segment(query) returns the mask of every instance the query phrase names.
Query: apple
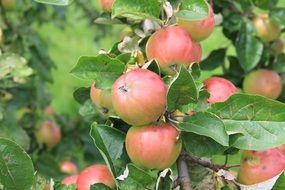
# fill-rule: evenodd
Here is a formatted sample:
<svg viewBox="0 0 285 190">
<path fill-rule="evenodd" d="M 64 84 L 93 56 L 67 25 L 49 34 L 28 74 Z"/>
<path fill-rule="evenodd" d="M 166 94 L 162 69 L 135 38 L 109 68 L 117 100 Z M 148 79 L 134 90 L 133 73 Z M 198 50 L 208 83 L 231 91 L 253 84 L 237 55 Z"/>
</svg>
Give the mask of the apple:
<svg viewBox="0 0 285 190">
<path fill-rule="evenodd" d="M 142 69 L 138 68 L 130 71 L 124 74 L 118 78 L 115 82 L 112 87 L 112 99 L 114 108 L 119 117 L 126 122 L 131 125 L 141 126 L 152 123 L 157 121 L 161 115 L 165 112 L 166 106 L 167 88 L 160 76 L 153 72 L 146 69 Z"/>
<path fill-rule="evenodd" d="M 16 0 L 1 0 L 1 3 L 5 10 L 11 11 L 9 10 L 14 10 L 16 6 Z"/>
<path fill-rule="evenodd" d="M 162 170 L 168 168 L 175 162 L 179 155 L 181 151 L 182 144 L 179 138 L 179 133 L 172 125 L 167 123 L 165 123 L 158 125 L 150 125 L 142 127 L 137 127 L 135 126 L 130 128 L 127 133 L 126 140 L 126 149 L 129 156 L 132 162 L 139 166 L 149 169 L 155 169 Z"/>
<path fill-rule="evenodd" d="M 268 97 L 268 98 L 277 99 L 280 95 L 282 91 L 282 81 L 280 76 L 274 71 L 269 70 L 265 69 L 260 69 L 251 72 L 245 76 L 243 83 L 243 89 L 245 93 L 251 94 L 255 94 Z"/>
<path fill-rule="evenodd" d="M 260 151 L 247 150 L 243 152 L 241 161 L 241 165 L 238 174 L 238 178 L 237 176 L 238 182 L 239 182 L 246 185 L 251 185 L 259 183 L 270 179 L 276 176 L 282 172 L 284 170 L 285 166 L 285 162 L 284 155 L 276 148 Z"/>
<path fill-rule="evenodd" d="M 285 144 L 282 145 L 277 147 L 280 152 L 285 156 Z"/>
<path fill-rule="evenodd" d="M 112 7 L 115 0 L 99 0 L 99 4 L 101 9 L 105 12 L 111 12 L 112 11 Z"/>
<path fill-rule="evenodd" d="M 78 175 L 74 175 L 66 177 L 60 182 L 65 185 L 69 185 L 76 184 L 77 183 Z"/>
<path fill-rule="evenodd" d="M 73 162 L 69 161 L 64 161 L 60 163 L 60 168 L 63 173 L 70 174 L 76 174 L 78 171 L 77 167 Z"/>
<path fill-rule="evenodd" d="M 107 90 L 102 90 L 95 87 L 95 83 L 92 83 L 90 90 L 90 96 L 92 101 L 97 107 L 101 109 L 101 111 L 105 114 L 109 114 L 113 113 L 113 105 L 112 100 L 111 91 Z"/>
<path fill-rule="evenodd" d="M 111 188 L 114 188 L 115 186 L 115 182 L 111 173 L 106 165 L 100 164 L 95 164 L 84 169 L 79 175 L 77 181 L 77 186 L 78 190 L 89 190 L 91 185 L 98 183 L 102 183 Z"/>
<path fill-rule="evenodd" d="M 264 13 L 259 15 L 253 20 L 253 24 L 255 25 L 257 31 L 257 35 L 261 40 L 265 42 L 269 42 L 274 40 L 278 38 L 280 34 L 281 31 L 280 26 L 271 22 L 267 13 Z"/>
<path fill-rule="evenodd" d="M 194 20 L 189 20 L 178 17 L 176 18 L 177 20 L 177 24 L 188 32 L 194 41 L 199 42 L 209 37 L 212 33 L 214 31 L 215 23 L 214 15 L 212 7 L 209 4 L 208 7 L 208 15 L 206 18 Z"/>
<path fill-rule="evenodd" d="M 210 95 L 209 99 L 208 97 L 208 102 L 211 104 L 218 102 L 222 102 L 226 101 L 229 97 L 236 93 L 237 93 L 237 89 L 233 83 L 228 80 L 225 79 L 220 77 L 211 77 L 204 81 L 204 84 L 206 89 Z"/>
<path fill-rule="evenodd" d="M 272 47 L 272 51 L 275 56 L 281 54 L 283 51 L 284 47 L 284 43 L 282 39 L 280 38 L 279 38 L 272 44 L 271 49 Z"/>
<path fill-rule="evenodd" d="M 54 115 L 55 114 L 54 109 L 50 106 L 49 106 L 45 108 L 43 112 L 44 112 L 45 115 L 50 116 Z"/>
<path fill-rule="evenodd" d="M 162 70 L 166 74 L 175 74 L 175 67 L 178 64 L 182 64 L 186 66 L 190 65 L 194 62 L 201 62 L 202 52 L 200 44 L 193 42 L 190 36 L 187 31 L 176 25 L 171 25 L 173 26 L 168 26 L 161 29 L 152 34 L 148 41 L 146 45 L 146 55 L 149 60 L 154 59 L 157 61 Z"/>
<path fill-rule="evenodd" d="M 50 120 L 45 120 L 41 122 L 40 122 L 37 129 L 36 128 L 35 134 L 38 141 L 40 143 L 46 144 L 48 148 L 52 148 L 54 147 L 60 142 L 61 138 L 61 133 L 60 129 L 54 121 Z"/>
</svg>

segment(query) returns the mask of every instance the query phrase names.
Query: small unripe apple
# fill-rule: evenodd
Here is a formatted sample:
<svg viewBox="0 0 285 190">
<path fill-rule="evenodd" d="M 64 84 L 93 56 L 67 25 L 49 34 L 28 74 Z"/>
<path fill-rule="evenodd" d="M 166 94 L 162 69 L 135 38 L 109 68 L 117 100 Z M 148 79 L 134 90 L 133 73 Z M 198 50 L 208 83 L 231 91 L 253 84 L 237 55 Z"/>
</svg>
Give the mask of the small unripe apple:
<svg viewBox="0 0 285 190">
<path fill-rule="evenodd" d="M 2 5 L 6 11 L 7 10 L 10 11 L 10 10 L 14 10 L 16 6 L 16 0 L 1 0 Z"/>
<path fill-rule="evenodd" d="M 152 34 L 148 41 L 146 45 L 146 55 L 149 60 L 154 59 L 156 60 L 164 73 L 169 74 L 175 74 L 175 66 L 178 64 L 182 64 L 187 66 L 194 62 L 201 62 L 202 53 L 201 46 L 198 44 L 193 42 L 190 36 L 187 31 L 178 26 L 172 25 L 173 26 L 168 26 L 159 30 Z"/>
<path fill-rule="evenodd" d="M 64 161 L 60 163 L 60 168 L 63 173 L 70 174 L 76 174 L 78 171 L 77 167 L 73 162 L 69 161 Z"/>
<path fill-rule="evenodd" d="M 132 125 L 140 126 L 152 123 L 158 120 L 161 115 L 165 112 L 166 106 L 167 87 L 166 86 L 160 77 L 160 76 L 153 72 L 145 69 L 138 68 L 128 72 L 123 75 L 116 80 L 112 87 L 112 99 L 114 108 L 116 112 L 120 118 L 129 124 Z"/>
<path fill-rule="evenodd" d="M 112 11 L 112 7 L 115 0 L 99 0 L 99 4 L 101 9 L 105 12 L 111 12 Z"/>
<path fill-rule="evenodd" d="M 212 7 L 209 4 L 208 7 L 208 15 L 207 17 L 203 19 L 191 20 L 184 19 L 180 17 L 177 17 L 177 24 L 188 32 L 194 41 L 199 42 L 209 37 L 212 33 L 214 31 L 215 23 L 214 15 Z"/>
<path fill-rule="evenodd" d="M 282 81 L 280 76 L 274 71 L 269 70 L 265 69 L 258 69 L 260 70 L 253 71 L 245 76 L 243 83 L 243 89 L 245 93 L 251 94 L 255 94 L 268 97 L 268 98 L 277 99 L 280 95 L 282 91 Z"/>
<path fill-rule="evenodd" d="M 99 183 L 106 184 L 104 185 L 111 187 L 109 188 L 114 188 L 115 186 L 115 182 L 111 173 L 106 165 L 100 164 L 95 164 L 84 169 L 79 175 L 77 181 L 77 186 L 78 190 L 89 190 L 91 185 L 98 183 Z"/>
<path fill-rule="evenodd" d="M 60 129 L 54 121 L 50 120 L 45 120 L 41 122 L 40 122 L 38 127 L 36 130 L 35 134 L 39 143 L 41 143 L 46 144 L 48 148 L 52 148 L 54 147 L 60 142 L 61 138 L 61 133 Z"/>
<path fill-rule="evenodd" d="M 272 51 L 274 55 L 278 55 L 282 53 L 284 48 L 284 43 L 282 39 L 280 38 L 279 38 L 272 44 L 271 49 L 272 47 Z"/>
<path fill-rule="evenodd" d="M 102 112 L 106 114 L 110 114 L 113 113 L 113 106 L 111 92 L 110 90 L 104 90 L 98 89 L 95 87 L 95 83 L 92 83 L 90 90 L 90 96 L 92 101 L 97 107 L 101 109 Z"/>
<path fill-rule="evenodd" d="M 225 79 L 220 77 L 212 77 L 204 81 L 204 84 L 206 89 L 210 95 L 209 99 L 208 97 L 208 102 L 211 104 L 218 102 L 222 102 L 226 101 L 229 97 L 236 93 L 237 93 L 237 89 L 233 83 L 228 80 Z"/>
<path fill-rule="evenodd" d="M 276 176 L 282 172 L 284 170 L 285 166 L 285 162 L 284 155 L 276 148 L 266 150 L 262 151 L 256 151 L 248 150 L 244 151 L 242 157 L 241 161 L 241 165 L 238 174 L 238 180 L 241 184 L 250 185 L 256 184 L 270 179 Z"/>
<path fill-rule="evenodd" d="M 66 177 L 60 182 L 65 185 L 69 185 L 76 184 L 77 183 L 78 175 L 74 175 Z"/>
<path fill-rule="evenodd" d="M 261 14 L 256 17 L 253 21 L 253 23 L 255 26 L 257 31 L 257 35 L 259 36 L 261 40 L 265 42 L 269 42 L 274 40 L 278 38 L 280 34 L 281 30 L 279 25 L 276 24 L 271 22 L 269 18 L 268 14 L 264 13 L 266 14 Z"/>
<path fill-rule="evenodd" d="M 150 169 L 155 169 L 162 170 L 167 168 L 171 166 L 175 162 L 179 155 L 181 151 L 182 144 L 179 138 L 179 133 L 171 124 L 165 123 L 160 125 L 152 125 L 141 127 L 132 127 L 128 130 L 126 138 L 126 149 L 129 156 L 132 162 L 139 166 L 141 166 Z"/>
</svg>

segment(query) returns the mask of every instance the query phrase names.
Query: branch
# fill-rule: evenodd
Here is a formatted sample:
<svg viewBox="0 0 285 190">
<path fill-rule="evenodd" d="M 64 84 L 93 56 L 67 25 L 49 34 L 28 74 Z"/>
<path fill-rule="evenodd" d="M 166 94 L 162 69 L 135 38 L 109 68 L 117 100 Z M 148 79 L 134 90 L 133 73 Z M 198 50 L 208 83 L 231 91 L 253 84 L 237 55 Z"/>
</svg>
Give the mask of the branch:
<svg viewBox="0 0 285 190">
<path fill-rule="evenodd" d="M 177 161 L 178 178 L 179 181 L 178 181 L 182 189 L 183 190 L 192 190 L 191 181 L 188 170 L 188 166 L 186 160 L 184 160 L 182 153 L 179 157 Z"/>
</svg>

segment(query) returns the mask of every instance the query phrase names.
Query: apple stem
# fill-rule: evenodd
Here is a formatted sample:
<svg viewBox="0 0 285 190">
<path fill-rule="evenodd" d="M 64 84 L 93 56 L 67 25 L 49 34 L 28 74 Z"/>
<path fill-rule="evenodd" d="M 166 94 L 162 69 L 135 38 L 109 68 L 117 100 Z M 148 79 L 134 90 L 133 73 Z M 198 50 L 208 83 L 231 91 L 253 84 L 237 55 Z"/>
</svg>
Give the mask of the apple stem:
<svg viewBox="0 0 285 190">
<path fill-rule="evenodd" d="M 183 157 L 183 152 L 179 157 L 177 161 L 178 178 L 178 181 L 182 189 L 183 190 L 192 190 L 191 180 L 189 175 L 187 162 L 186 161 Z"/>
</svg>

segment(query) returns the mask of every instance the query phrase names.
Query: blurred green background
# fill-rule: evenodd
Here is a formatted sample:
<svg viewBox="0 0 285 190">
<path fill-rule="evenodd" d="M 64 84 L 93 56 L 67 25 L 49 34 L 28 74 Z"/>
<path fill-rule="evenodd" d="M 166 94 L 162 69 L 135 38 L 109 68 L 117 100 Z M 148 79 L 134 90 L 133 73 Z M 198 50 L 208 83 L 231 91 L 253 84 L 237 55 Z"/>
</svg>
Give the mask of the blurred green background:
<svg viewBox="0 0 285 190">
<path fill-rule="evenodd" d="M 96 55 L 100 49 L 104 49 L 108 50 L 119 38 L 120 32 L 124 27 L 123 25 L 106 26 L 106 34 L 102 36 L 102 31 L 98 32 L 98 28 L 103 26 L 94 24 L 90 25 L 90 20 L 81 12 L 76 9 L 76 5 L 72 4 L 70 6 L 66 7 L 67 15 L 64 31 L 53 24 L 52 23 L 41 26 L 35 26 L 42 36 L 48 43 L 50 54 L 58 69 L 52 71 L 53 74 L 54 82 L 48 85 L 53 96 L 52 105 L 57 113 L 65 113 L 75 117 L 78 113 L 79 106 L 75 101 L 72 94 L 75 89 L 81 86 L 88 86 L 90 85 L 88 81 L 82 81 L 76 78 L 69 73 L 72 68 L 80 56 L 85 55 Z M 207 56 L 209 52 L 220 47 L 230 46 L 230 42 L 223 35 L 220 27 L 216 27 L 215 32 L 206 40 L 202 42 L 203 53 L 203 57 Z M 285 7 L 285 1 L 279 1 L 279 6 Z M 235 54 L 234 49 L 231 47 L 228 53 Z M 203 73 L 203 78 L 210 76 L 210 73 Z M 93 1 L 95 6 L 99 11 L 97 1 Z M 281 36 L 285 41 L 285 35 Z M 218 73 L 221 71 L 217 70 L 214 72 Z M 256 12 L 261 12 L 261 10 L 256 10 Z"/>
</svg>

